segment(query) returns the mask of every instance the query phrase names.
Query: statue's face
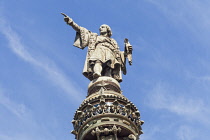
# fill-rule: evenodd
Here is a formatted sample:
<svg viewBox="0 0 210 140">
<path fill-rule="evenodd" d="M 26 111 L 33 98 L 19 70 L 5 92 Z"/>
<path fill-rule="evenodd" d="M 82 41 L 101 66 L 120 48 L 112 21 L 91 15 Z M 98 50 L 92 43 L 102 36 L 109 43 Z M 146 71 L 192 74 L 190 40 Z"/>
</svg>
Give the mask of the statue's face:
<svg viewBox="0 0 210 140">
<path fill-rule="evenodd" d="M 107 33 L 107 29 L 106 25 L 101 25 L 99 29 L 100 33 Z"/>
</svg>

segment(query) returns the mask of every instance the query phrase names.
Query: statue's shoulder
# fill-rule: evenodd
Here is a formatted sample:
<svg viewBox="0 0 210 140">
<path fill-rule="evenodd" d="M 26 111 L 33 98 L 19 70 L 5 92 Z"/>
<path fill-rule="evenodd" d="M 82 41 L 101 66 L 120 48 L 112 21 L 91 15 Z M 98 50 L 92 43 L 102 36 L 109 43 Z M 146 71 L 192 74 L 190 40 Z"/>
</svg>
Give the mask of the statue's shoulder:
<svg viewBox="0 0 210 140">
<path fill-rule="evenodd" d="M 113 46 L 118 47 L 117 41 L 115 39 L 111 38 L 110 37 L 110 41 Z"/>
<path fill-rule="evenodd" d="M 90 40 L 95 41 L 96 41 L 96 40 L 98 36 L 98 34 L 96 33 L 92 33 L 94 32 L 89 31 L 90 35 Z"/>
<path fill-rule="evenodd" d="M 113 42 L 116 42 L 117 43 L 115 39 L 111 38 L 109 39 Z"/>
<path fill-rule="evenodd" d="M 80 30 L 81 34 L 89 34 L 91 36 L 98 36 L 98 34 L 93 32 L 89 30 L 84 27 L 80 27 Z"/>
<path fill-rule="evenodd" d="M 90 34 L 92 32 L 87 29 L 83 27 L 80 27 L 80 32 L 83 37 L 85 34 Z"/>
</svg>

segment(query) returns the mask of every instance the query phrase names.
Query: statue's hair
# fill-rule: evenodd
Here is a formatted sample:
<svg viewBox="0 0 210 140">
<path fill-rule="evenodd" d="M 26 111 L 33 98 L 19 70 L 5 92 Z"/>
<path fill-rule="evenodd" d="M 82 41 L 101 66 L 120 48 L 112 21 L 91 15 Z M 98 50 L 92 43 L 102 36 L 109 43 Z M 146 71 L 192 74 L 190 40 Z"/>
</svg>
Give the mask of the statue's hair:
<svg viewBox="0 0 210 140">
<path fill-rule="evenodd" d="M 109 26 L 105 24 L 102 24 L 107 28 L 108 36 L 109 37 L 113 36 L 112 35 L 112 32 L 110 26 Z M 102 26 L 102 25 L 101 24 L 101 26 Z"/>
</svg>

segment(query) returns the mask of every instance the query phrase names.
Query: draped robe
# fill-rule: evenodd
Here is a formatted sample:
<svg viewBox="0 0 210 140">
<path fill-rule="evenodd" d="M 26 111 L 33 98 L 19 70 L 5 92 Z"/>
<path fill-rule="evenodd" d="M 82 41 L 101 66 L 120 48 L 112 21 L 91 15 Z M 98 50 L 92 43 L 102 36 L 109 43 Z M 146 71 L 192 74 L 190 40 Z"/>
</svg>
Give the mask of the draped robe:
<svg viewBox="0 0 210 140">
<path fill-rule="evenodd" d="M 121 70 L 123 67 L 123 72 L 125 75 L 126 71 L 124 62 L 124 58 L 123 52 L 120 51 L 116 41 L 114 39 L 107 37 L 102 36 L 92 32 L 83 27 L 80 27 L 80 32 L 77 32 L 75 37 L 74 46 L 79 47 L 77 48 L 84 49 L 88 45 L 88 49 L 85 62 L 83 71 L 83 75 L 89 79 L 89 80 L 93 80 L 93 72 L 94 74 L 93 68 L 96 61 L 100 61 L 102 64 L 102 76 L 104 76 L 104 72 L 107 68 L 112 70 L 111 71 L 111 76 L 115 79 L 120 82 L 122 81 L 122 77 Z"/>
</svg>

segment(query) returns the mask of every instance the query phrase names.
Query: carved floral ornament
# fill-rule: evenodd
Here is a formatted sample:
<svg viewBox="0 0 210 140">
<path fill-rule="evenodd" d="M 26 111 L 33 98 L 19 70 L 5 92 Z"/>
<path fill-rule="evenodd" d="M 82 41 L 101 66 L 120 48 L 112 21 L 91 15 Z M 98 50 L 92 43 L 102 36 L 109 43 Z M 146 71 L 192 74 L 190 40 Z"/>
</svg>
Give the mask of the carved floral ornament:
<svg viewBox="0 0 210 140">
<path fill-rule="evenodd" d="M 107 98 L 108 96 L 103 95 L 101 96 L 100 96 L 94 100 L 86 101 L 86 104 L 82 104 L 78 110 L 76 111 L 74 119 L 72 122 L 74 127 L 74 129 L 73 133 L 76 135 L 79 130 L 86 122 L 87 121 L 94 117 L 95 117 L 106 114 L 114 114 L 126 117 L 128 119 L 134 124 L 136 125 L 139 130 L 138 130 L 141 135 L 142 131 L 141 125 L 143 124 L 143 121 L 140 120 L 140 113 L 134 105 L 134 104 L 126 99 L 121 97 L 121 98 L 115 96 L 114 98 Z M 125 124 L 130 125 L 129 123 L 125 123 L 128 121 L 124 121 Z"/>
</svg>

